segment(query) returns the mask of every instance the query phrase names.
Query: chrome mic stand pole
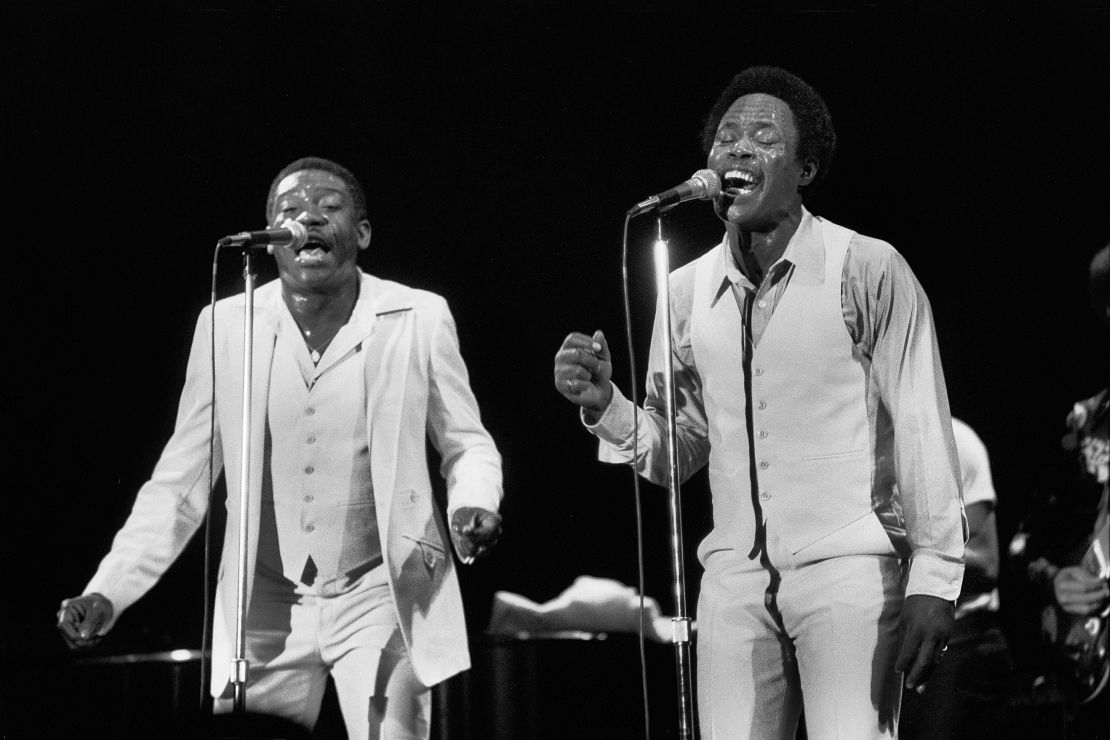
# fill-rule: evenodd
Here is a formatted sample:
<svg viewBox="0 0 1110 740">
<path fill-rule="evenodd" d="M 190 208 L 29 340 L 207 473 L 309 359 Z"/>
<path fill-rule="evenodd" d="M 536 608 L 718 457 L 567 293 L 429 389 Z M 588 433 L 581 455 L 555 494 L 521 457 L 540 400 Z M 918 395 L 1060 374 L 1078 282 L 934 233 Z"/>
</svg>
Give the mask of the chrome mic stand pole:
<svg viewBox="0 0 1110 740">
<path fill-rule="evenodd" d="M 243 715 L 246 710 L 246 698 L 249 664 L 245 654 L 245 641 L 247 601 L 247 547 L 250 488 L 253 336 L 255 272 L 253 268 L 252 251 L 249 246 L 243 249 L 243 272 L 245 291 L 242 423 L 238 553 L 237 596 L 235 624 L 235 650 L 230 672 L 233 689 L 233 713 Z"/>
<path fill-rule="evenodd" d="M 679 738 L 686 740 L 694 738 L 694 711 L 691 672 L 691 620 L 687 617 L 681 507 L 681 494 L 677 442 L 677 430 L 674 373 L 672 353 L 673 342 L 670 304 L 668 243 L 663 238 L 662 215 L 657 221 L 657 239 L 654 246 L 654 256 L 660 314 L 663 320 L 663 344 L 665 408 L 667 424 L 667 443 L 669 467 L 668 488 L 671 559 L 675 615 L 672 619 L 672 639 L 675 649 L 679 711 Z"/>
</svg>

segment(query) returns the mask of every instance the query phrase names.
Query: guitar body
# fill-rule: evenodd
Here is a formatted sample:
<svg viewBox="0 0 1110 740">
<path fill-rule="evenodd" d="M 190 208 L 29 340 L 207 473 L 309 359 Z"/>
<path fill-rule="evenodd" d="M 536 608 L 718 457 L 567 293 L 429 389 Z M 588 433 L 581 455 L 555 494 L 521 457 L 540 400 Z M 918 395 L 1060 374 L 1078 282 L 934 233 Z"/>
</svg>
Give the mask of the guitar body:
<svg viewBox="0 0 1110 740">
<path fill-rule="evenodd" d="M 1077 701 L 1082 704 L 1091 701 L 1103 691 L 1110 680 L 1110 660 L 1108 660 L 1107 613 L 1082 616 L 1069 614 L 1054 606 L 1048 606 L 1043 610 L 1041 622 L 1043 634 L 1052 646 L 1061 664 L 1062 674 L 1074 677 Z"/>
<path fill-rule="evenodd" d="M 1107 624 L 1110 613 L 1110 604 L 1099 613 L 1082 616 L 1067 613 L 1054 604 L 1043 609 L 1041 621 L 1042 633 L 1052 646 L 1061 663 L 1062 675 L 1074 676 L 1077 701 L 1082 704 L 1092 701 L 1105 689 L 1110 678 L 1110 657 L 1107 644 Z M 1107 562 L 1101 541 L 1107 535 L 1105 524 L 1101 531 L 1093 538 L 1079 565 L 1090 573 L 1104 579 L 1107 577 Z"/>
</svg>

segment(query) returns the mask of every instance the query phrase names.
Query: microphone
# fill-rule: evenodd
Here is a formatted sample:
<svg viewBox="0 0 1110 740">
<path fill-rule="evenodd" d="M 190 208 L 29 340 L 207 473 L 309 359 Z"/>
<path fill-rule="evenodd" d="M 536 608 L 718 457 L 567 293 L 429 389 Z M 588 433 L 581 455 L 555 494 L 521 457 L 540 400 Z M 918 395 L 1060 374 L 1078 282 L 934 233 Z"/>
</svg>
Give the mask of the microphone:
<svg viewBox="0 0 1110 740">
<path fill-rule="evenodd" d="M 721 187 L 720 177 L 715 171 L 708 169 L 701 169 L 682 184 L 646 199 L 629 210 L 629 215 L 637 215 L 656 209 L 662 210 L 692 199 L 706 200 L 715 198 L 719 194 Z"/>
<path fill-rule="evenodd" d="M 287 245 L 295 251 L 306 243 L 308 235 L 305 226 L 300 222 L 290 219 L 286 219 L 281 228 L 253 231 L 246 231 L 223 237 L 218 242 L 218 247 L 260 248 L 270 246 Z"/>
</svg>

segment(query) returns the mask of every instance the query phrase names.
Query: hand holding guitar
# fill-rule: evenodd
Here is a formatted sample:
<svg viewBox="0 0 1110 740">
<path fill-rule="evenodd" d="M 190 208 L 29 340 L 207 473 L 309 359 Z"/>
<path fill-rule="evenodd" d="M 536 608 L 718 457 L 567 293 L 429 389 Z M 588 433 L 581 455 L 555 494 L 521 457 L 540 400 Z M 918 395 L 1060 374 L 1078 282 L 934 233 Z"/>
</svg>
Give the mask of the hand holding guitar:
<svg viewBox="0 0 1110 740">
<path fill-rule="evenodd" d="M 1069 566 L 1060 569 L 1053 578 L 1053 589 L 1056 600 L 1061 610 L 1074 616 L 1084 616 L 1101 611 L 1110 599 L 1110 588 L 1104 579 L 1089 572 L 1081 566 Z"/>
</svg>

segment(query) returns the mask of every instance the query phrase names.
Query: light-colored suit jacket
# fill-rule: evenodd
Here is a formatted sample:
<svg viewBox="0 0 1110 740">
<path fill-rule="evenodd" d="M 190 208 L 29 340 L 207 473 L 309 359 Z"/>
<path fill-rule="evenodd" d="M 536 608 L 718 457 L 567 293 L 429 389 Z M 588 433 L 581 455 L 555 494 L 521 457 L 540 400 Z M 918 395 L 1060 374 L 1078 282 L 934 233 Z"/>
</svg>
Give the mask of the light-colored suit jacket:
<svg viewBox="0 0 1110 740">
<path fill-rule="evenodd" d="M 496 512 L 502 495 L 500 456 L 481 420 L 460 352 L 453 318 L 443 297 L 364 274 L 356 310 L 374 326 L 364 340 L 368 438 L 379 535 L 398 621 L 418 679 L 429 687 L 470 666 L 460 590 L 447 543 L 451 540 L 432 496 L 425 442 L 429 438 L 442 457 L 441 472 L 447 483 L 449 513 L 469 505 Z M 215 308 L 215 338 L 212 342 L 211 306 L 203 309 L 198 319 L 174 431 L 148 482 L 141 487 L 130 515 L 85 591 L 103 593 L 115 606 L 113 621 L 157 582 L 203 522 L 208 504 L 210 409 L 215 396 L 215 469 L 226 471 L 228 518 L 219 570 L 214 623 L 212 689 L 218 694 L 227 684 L 234 645 L 240 503 L 243 357 L 245 301 L 243 294 L 219 301 Z M 247 604 L 253 585 L 259 528 L 269 376 L 280 312 L 284 310 L 279 281 L 272 281 L 255 291 L 248 527 Z M 211 365 L 213 350 L 216 364 L 214 395 Z"/>
</svg>

